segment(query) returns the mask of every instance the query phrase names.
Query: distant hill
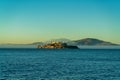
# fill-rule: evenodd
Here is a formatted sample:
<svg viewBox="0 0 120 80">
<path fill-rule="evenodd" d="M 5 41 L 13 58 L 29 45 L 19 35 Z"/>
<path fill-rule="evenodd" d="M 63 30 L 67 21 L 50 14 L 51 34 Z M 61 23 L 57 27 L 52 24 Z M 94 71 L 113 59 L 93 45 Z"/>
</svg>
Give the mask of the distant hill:
<svg viewBox="0 0 120 80">
<path fill-rule="evenodd" d="M 46 43 L 53 42 L 53 41 L 56 42 L 63 42 L 64 43 L 71 42 L 71 40 L 65 38 L 61 38 L 59 39 L 54 39 L 47 41 L 46 42 Z"/>
<path fill-rule="evenodd" d="M 43 45 L 45 43 L 41 42 L 36 42 L 29 44 L 30 45 Z"/>
<path fill-rule="evenodd" d="M 116 44 L 109 42 L 97 39 L 91 38 L 84 38 L 86 39 L 76 40 L 71 42 L 72 44 L 77 45 L 87 45 L 94 46 L 92 45 L 97 46 L 101 45 L 104 46 L 115 45 L 119 45 L 117 44 Z"/>
</svg>

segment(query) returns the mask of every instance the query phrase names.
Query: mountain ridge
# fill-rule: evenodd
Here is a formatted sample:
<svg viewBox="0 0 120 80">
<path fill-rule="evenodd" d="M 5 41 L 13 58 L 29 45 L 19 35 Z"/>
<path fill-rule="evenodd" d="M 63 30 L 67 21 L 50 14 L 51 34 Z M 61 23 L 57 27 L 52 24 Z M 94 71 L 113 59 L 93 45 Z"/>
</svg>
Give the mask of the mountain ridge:
<svg viewBox="0 0 120 80">
<path fill-rule="evenodd" d="M 0 44 L 1 45 L 42 45 L 55 41 L 53 42 L 58 42 L 67 43 L 69 45 L 84 45 L 97 46 L 103 46 L 101 45 L 105 46 L 108 45 L 106 46 L 113 45 L 120 45 L 120 44 L 116 44 L 111 42 L 98 39 L 94 38 L 85 38 L 78 40 L 72 40 L 64 38 L 59 38 L 61 39 L 53 39 L 43 42 L 35 42 L 27 44 L 11 44 L 13 43 L 6 44 Z"/>
<path fill-rule="evenodd" d="M 84 45 L 97 46 L 105 46 L 108 45 L 106 46 L 113 45 L 119 45 L 111 42 L 110 42 L 98 39 L 94 38 L 86 38 L 82 39 L 73 41 L 76 45 Z"/>
<path fill-rule="evenodd" d="M 77 46 L 82 45 L 85 46 L 83 45 L 94 46 L 107 46 L 114 45 L 118 45 L 120 44 L 116 44 L 111 42 L 98 39 L 94 38 L 86 38 L 78 40 L 71 40 L 67 39 L 63 38 L 65 39 L 62 38 L 60 39 L 53 39 L 48 41 L 42 42 L 36 42 L 39 43 L 46 44 L 47 43 L 54 42 L 58 42 L 67 43 L 69 45 L 76 45 L 74 46 L 79 45 Z"/>
</svg>

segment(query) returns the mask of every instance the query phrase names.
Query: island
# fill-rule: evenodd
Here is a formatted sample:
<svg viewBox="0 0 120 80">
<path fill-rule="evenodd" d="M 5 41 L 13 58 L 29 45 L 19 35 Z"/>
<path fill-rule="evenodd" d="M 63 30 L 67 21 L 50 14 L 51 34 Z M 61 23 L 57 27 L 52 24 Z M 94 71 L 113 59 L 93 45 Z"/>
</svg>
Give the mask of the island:
<svg viewBox="0 0 120 80">
<path fill-rule="evenodd" d="M 41 48 L 54 49 L 66 49 L 64 48 L 73 49 L 78 49 L 78 47 L 77 46 L 67 45 L 66 43 L 58 42 L 51 42 L 51 43 L 43 45 L 38 45 L 37 48 Z"/>
</svg>

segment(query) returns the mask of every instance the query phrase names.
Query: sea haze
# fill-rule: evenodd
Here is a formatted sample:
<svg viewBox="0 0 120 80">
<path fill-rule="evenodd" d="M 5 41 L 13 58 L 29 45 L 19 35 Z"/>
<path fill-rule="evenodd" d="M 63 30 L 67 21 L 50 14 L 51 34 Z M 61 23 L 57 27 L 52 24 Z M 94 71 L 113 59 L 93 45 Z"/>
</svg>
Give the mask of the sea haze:
<svg viewBox="0 0 120 80">
<path fill-rule="evenodd" d="M 25 45 L 21 44 L 0 44 L 0 48 L 31 48 L 29 49 L 33 48 L 37 48 L 37 45 L 33 45 L 23 44 Z M 87 46 L 83 45 L 85 46 L 82 45 L 81 46 L 77 46 L 81 49 L 120 49 L 120 46 L 89 46 L 85 45 Z"/>
<path fill-rule="evenodd" d="M 120 80 L 120 49 L 19 49 L 13 49 L 6 48 L 8 49 L 0 49 L 0 80 Z"/>
</svg>

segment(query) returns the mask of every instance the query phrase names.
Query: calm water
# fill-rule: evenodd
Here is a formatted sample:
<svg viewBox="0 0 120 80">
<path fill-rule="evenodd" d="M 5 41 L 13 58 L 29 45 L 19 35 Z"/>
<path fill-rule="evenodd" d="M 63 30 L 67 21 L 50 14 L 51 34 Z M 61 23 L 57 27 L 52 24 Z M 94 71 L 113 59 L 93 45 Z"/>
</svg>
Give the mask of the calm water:
<svg viewBox="0 0 120 80">
<path fill-rule="evenodd" d="M 68 49 L 0 49 L 0 80 L 120 80 L 120 50 L 116 49 L 117 50 L 113 49 L 109 50 L 109 49 L 90 50 L 86 49 L 82 50 L 83 49 L 76 49 L 72 50 Z"/>
</svg>

